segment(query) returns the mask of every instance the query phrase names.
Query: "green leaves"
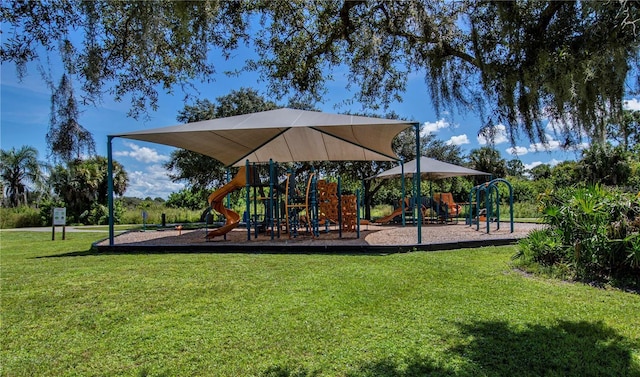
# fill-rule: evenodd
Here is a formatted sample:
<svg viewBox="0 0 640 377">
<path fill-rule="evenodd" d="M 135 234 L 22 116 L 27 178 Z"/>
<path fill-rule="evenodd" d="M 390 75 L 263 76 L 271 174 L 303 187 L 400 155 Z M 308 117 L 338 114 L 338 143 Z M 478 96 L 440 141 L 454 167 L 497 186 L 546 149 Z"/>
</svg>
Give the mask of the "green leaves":
<svg viewBox="0 0 640 377">
<path fill-rule="evenodd" d="M 635 2 L 568 2 L 384 1 L 293 1 L 287 0 L 251 1 L 70 1 L 30 2 L 5 0 L 0 7 L 7 36 L 1 50 L 2 62 L 14 62 L 22 74 L 28 62 L 39 59 L 40 50 L 59 54 L 69 75 L 80 81 L 88 100 L 97 101 L 106 92 L 118 101 L 131 96 L 130 115 L 137 117 L 157 107 L 158 91 L 191 87 L 193 79 L 208 82 L 215 79 L 217 58 L 229 59 L 242 41 L 254 51 L 235 72 L 257 70 L 277 99 L 290 96 L 315 102 L 323 99 L 334 76 L 355 94 L 345 102 L 360 101 L 366 108 L 377 109 L 403 99 L 408 81 L 416 74 L 424 76 L 428 94 L 437 111 L 477 112 L 486 125 L 504 123 L 512 141 L 522 134 L 534 142 L 547 142 L 546 120 L 553 120 L 564 146 L 577 145 L 584 134 L 595 140 L 603 140 L 607 119 L 619 119 L 627 91 L 638 91 L 639 80 L 637 24 L 640 10 Z"/>
<path fill-rule="evenodd" d="M 518 245 L 520 250 L 515 258 L 547 266 L 566 264 L 571 266 L 576 277 L 586 280 L 611 281 L 618 279 L 628 279 L 632 280 L 640 275 L 640 198 L 612 189 L 598 185 L 585 188 L 561 190 L 541 197 L 543 208 L 543 217 L 549 228 L 532 234 Z"/>
</svg>

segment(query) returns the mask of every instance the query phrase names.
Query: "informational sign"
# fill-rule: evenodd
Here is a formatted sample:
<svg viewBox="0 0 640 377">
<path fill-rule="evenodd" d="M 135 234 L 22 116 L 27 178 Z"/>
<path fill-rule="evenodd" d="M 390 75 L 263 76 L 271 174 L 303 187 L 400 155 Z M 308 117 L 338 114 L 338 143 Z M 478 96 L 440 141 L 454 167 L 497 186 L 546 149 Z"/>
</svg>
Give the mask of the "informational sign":
<svg viewBox="0 0 640 377">
<path fill-rule="evenodd" d="M 63 226 L 66 225 L 66 208 L 53 208 L 53 224 L 54 226 L 59 225 Z"/>
<path fill-rule="evenodd" d="M 55 230 L 56 226 L 62 226 L 63 230 L 62 231 L 62 239 L 65 240 L 66 220 L 66 208 L 53 208 L 53 212 L 52 215 L 53 219 L 52 224 L 52 240 L 55 240 Z"/>
</svg>

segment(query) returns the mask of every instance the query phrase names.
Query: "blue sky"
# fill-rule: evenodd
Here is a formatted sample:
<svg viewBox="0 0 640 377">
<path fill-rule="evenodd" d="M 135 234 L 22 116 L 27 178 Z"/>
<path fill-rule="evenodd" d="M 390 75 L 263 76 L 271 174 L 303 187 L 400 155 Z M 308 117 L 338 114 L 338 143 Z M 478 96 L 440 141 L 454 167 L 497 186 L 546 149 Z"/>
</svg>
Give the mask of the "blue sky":
<svg viewBox="0 0 640 377">
<path fill-rule="evenodd" d="M 46 136 L 50 109 L 50 91 L 40 77 L 35 64 L 28 65 L 28 76 L 19 82 L 14 64 L 1 64 L 0 121 L 0 147 L 5 150 L 30 145 L 39 150 L 41 160 L 47 160 Z M 175 125 L 178 112 L 184 107 L 183 93 L 178 88 L 174 94 L 161 94 L 159 100 L 159 111 L 150 112 L 150 120 L 135 120 L 126 116 L 130 105 L 125 101 L 116 103 L 107 95 L 99 105 L 81 106 L 80 124 L 93 133 L 99 155 L 106 155 L 107 135 L 130 131 Z M 402 103 L 395 103 L 389 108 L 401 116 L 425 124 L 425 132 L 433 132 L 439 140 L 459 145 L 465 154 L 487 143 L 476 135 L 482 123 L 475 114 L 459 114 L 436 117 L 422 77 L 414 75 L 410 80 Z M 170 181 L 162 164 L 167 161 L 173 148 L 160 145 L 116 138 L 113 143 L 114 158 L 124 166 L 130 180 L 126 196 L 166 198 L 169 194 L 185 187 L 183 183 L 175 183 Z M 561 151 L 552 136 L 548 151 L 543 147 L 530 144 L 528 140 L 521 139 L 513 149 L 504 135 L 498 135 L 495 140 L 497 149 L 506 160 L 518 158 L 529 168 L 544 163 L 554 165 L 561 161 L 579 159 L 580 151 Z M 265 84 L 259 81 L 257 75 L 249 73 L 238 77 L 229 78 L 222 75 L 216 76 L 213 83 L 195 85 L 200 94 L 196 98 L 213 100 L 243 87 L 256 89 L 265 96 Z M 329 84 L 326 102 L 316 105 L 323 111 L 336 113 L 362 110 L 360 104 L 335 107 L 344 101 L 352 98 L 352 94 L 345 89 L 346 81 L 340 81 L 338 73 L 333 73 L 337 80 Z M 218 73 L 233 68 L 242 62 L 231 60 L 217 66 Z M 626 107 L 640 110 L 640 99 L 630 97 Z M 60 74 L 53 66 L 53 75 Z"/>
</svg>

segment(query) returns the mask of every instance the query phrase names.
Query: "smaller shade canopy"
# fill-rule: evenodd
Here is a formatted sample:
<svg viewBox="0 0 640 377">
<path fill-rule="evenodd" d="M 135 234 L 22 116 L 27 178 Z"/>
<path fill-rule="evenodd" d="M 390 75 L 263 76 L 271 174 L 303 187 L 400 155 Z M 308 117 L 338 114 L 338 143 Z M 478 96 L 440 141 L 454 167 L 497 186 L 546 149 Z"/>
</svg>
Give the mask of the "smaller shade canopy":
<svg viewBox="0 0 640 377">
<path fill-rule="evenodd" d="M 425 157 L 421 157 L 420 164 L 421 176 L 425 178 L 434 180 L 460 176 L 483 175 L 492 175 L 489 173 L 467 168 L 457 165 L 440 161 L 432 158 Z M 399 177 L 402 175 L 402 166 L 398 166 L 391 169 L 387 170 L 369 178 L 370 179 L 378 178 L 385 179 Z M 417 159 L 404 163 L 404 176 L 412 176 L 416 174 L 417 168 Z"/>
<path fill-rule="evenodd" d="M 284 108 L 274 110 L 159 128 L 126 133 L 111 136 L 157 143 L 182 148 L 215 158 L 227 166 L 244 164 L 246 159 L 251 162 L 264 163 L 271 159 L 278 162 L 323 161 L 351 161 L 398 160 L 391 146 L 394 137 L 403 130 L 415 124 L 406 121 L 308 111 Z"/>
</svg>

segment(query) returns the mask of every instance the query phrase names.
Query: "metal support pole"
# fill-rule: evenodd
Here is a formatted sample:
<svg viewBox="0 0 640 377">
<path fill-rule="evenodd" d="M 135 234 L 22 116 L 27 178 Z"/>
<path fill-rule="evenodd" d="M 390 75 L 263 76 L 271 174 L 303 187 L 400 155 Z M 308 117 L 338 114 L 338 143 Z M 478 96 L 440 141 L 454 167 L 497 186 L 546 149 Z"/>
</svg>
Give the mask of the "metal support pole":
<svg viewBox="0 0 640 377">
<path fill-rule="evenodd" d="M 268 212 L 269 216 L 268 223 L 270 228 L 271 236 L 271 240 L 273 240 L 275 235 L 274 234 L 274 174 L 274 166 L 273 161 L 271 158 L 269 161 L 269 210 Z"/>
<path fill-rule="evenodd" d="M 319 237 L 319 221 L 318 223 L 319 211 L 317 185 L 317 175 L 314 168 L 312 166 L 311 171 L 312 176 L 311 181 L 311 207 L 309 210 L 308 218 L 308 222 L 311 223 L 311 230 L 313 237 Z"/>
<path fill-rule="evenodd" d="M 257 203 L 258 199 L 257 194 L 257 187 L 256 183 L 259 183 L 257 177 L 257 175 L 256 162 L 252 163 L 252 177 L 251 177 L 253 184 L 253 206 L 254 212 L 253 210 L 254 222 L 254 238 L 258 237 L 259 228 L 258 230 L 258 222 Z"/>
<path fill-rule="evenodd" d="M 356 217 L 357 215 L 356 222 L 356 231 L 357 237 L 359 240 L 360 236 L 360 193 L 359 189 L 356 189 Z"/>
<path fill-rule="evenodd" d="M 342 178 L 338 177 L 338 220 L 339 238 L 342 238 L 342 223 L 343 219 L 342 218 L 342 203 L 341 198 L 342 200 L 341 189 L 341 179 Z"/>
<path fill-rule="evenodd" d="M 471 226 L 472 224 L 472 210 L 473 212 L 472 205 L 473 192 L 475 189 L 475 187 L 470 190 L 469 197 L 468 211 L 467 218 L 467 225 Z"/>
<path fill-rule="evenodd" d="M 108 213 L 109 235 L 109 245 L 112 246 L 114 245 L 114 214 L 113 191 L 113 169 L 112 146 L 112 142 L 113 136 L 108 136 L 107 147 L 107 160 L 108 165 L 107 178 L 108 185 L 107 189 L 108 205 Z"/>
<path fill-rule="evenodd" d="M 421 171 L 420 162 L 421 158 L 420 139 L 420 123 L 415 123 L 416 141 L 416 196 L 417 203 L 421 203 L 421 192 L 420 183 Z M 420 244 L 422 243 L 422 212 L 419 208 L 418 213 L 417 243 Z"/>
<path fill-rule="evenodd" d="M 401 195 L 402 195 L 401 199 L 401 203 L 402 217 L 401 215 L 402 221 L 402 226 L 404 227 L 406 226 L 405 201 L 406 192 L 405 185 L 404 167 L 404 163 L 403 160 L 400 161 L 401 165 Z"/>
<path fill-rule="evenodd" d="M 246 217 L 247 239 L 249 242 L 251 239 L 251 229 L 250 198 L 250 167 L 248 158 L 245 162 L 245 175 L 246 181 L 245 188 L 246 193 L 245 197 L 246 201 Z"/>
<path fill-rule="evenodd" d="M 226 183 L 232 182 L 231 181 L 231 177 L 230 168 L 227 167 L 226 172 Z M 227 205 L 226 208 L 231 208 L 231 195 L 229 192 L 226 196 Z M 226 242 L 227 238 L 227 234 L 226 232 L 223 236 L 223 238 Z M 212 210 L 212 209 L 210 206 L 210 214 Z M 212 221 L 213 219 L 213 214 L 212 216 Z M 226 225 L 226 220 L 225 223 Z"/>
</svg>

